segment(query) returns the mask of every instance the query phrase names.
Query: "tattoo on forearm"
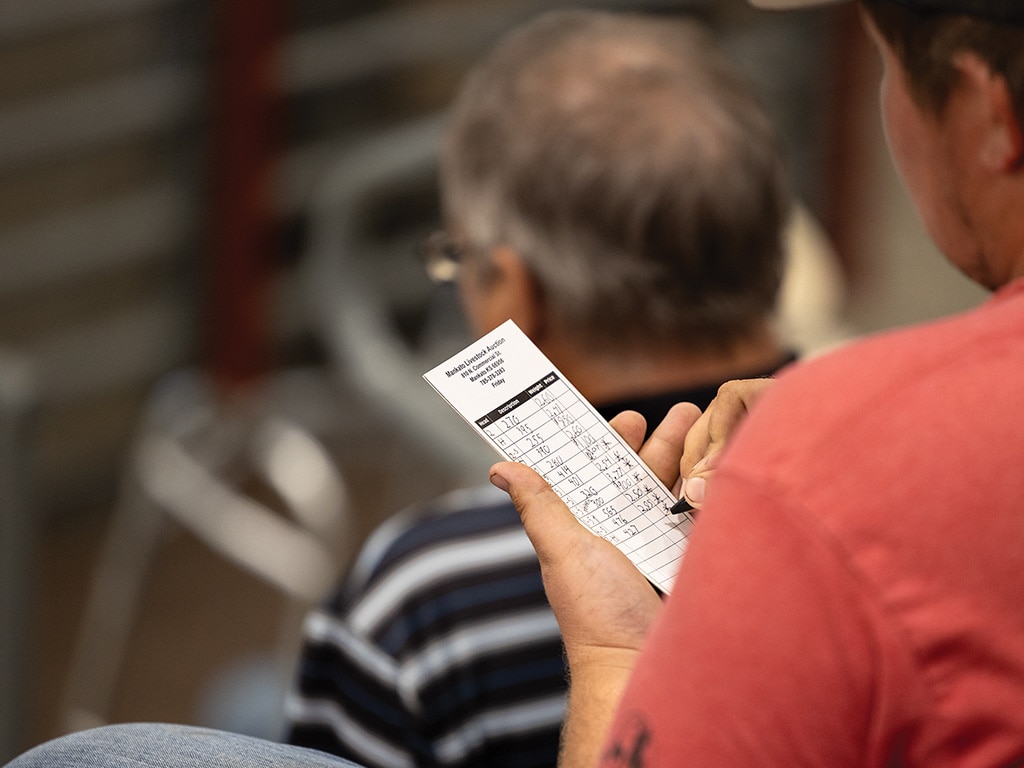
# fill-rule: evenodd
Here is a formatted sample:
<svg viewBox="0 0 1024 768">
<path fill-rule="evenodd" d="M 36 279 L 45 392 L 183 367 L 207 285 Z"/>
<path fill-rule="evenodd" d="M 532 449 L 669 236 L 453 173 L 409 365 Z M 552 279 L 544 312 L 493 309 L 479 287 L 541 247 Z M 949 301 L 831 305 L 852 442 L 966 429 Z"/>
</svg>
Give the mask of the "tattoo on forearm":
<svg viewBox="0 0 1024 768">
<path fill-rule="evenodd" d="M 633 713 L 628 719 L 627 723 L 614 734 L 610 745 L 602 756 L 601 764 L 603 768 L 640 768 L 652 764 L 650 752 L 653 745 L 653 734 L 649 724 L 644 716 L 638 713 Z"/>
</svg>

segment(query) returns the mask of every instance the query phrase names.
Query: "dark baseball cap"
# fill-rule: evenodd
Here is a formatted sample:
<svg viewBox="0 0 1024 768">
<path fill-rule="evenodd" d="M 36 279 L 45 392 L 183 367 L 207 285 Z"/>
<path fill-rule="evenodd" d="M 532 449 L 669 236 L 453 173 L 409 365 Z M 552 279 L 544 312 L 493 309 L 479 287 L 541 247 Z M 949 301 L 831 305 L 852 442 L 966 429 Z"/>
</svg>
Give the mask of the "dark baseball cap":
<svg viewBox="0 0 1024 768">
<path fill-rule="evenodd" d="M 955 14 L 964 14 L 996 22 L 1017 23 L 1024 23 L 1024 0 L 890 0 L 895 3 L 911 9 L 929 12 Z M 748 0 L 754 7 L 770 10 L 782 10 L 834 4 L 850 0 Z"/>
</svg>

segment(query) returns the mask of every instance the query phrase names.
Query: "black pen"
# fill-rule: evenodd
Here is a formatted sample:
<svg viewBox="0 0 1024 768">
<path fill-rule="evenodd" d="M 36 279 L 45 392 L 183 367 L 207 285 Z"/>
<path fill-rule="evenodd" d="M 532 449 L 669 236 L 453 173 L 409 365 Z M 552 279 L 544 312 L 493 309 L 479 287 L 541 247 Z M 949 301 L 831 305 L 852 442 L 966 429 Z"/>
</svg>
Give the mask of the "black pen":
<svg viewBox="0 0 1024 768">
<path fill-rule="evenodd" d="M 694 508 L 683 496 L 671 507 L 670 512 L 673 514 L 682 514 L 694 510 Z"/>
</svg>

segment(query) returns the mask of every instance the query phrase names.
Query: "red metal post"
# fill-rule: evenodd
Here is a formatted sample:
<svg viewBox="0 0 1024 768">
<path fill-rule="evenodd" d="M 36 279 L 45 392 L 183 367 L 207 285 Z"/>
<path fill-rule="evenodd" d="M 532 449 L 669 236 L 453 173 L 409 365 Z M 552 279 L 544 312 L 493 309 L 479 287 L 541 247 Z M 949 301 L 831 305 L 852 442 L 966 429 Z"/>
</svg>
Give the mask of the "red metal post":
<svg viewBox="0 0 1024 768">
<path fill-rule="evenodd" d="M 226 394 L 247 386 L 266 370 L 270 354 L 269 296 L 272 282 L 278 220 L 273 199 L 274 173 L 280 145 L 279 49 L 284 30 L 284 0 L 219 0 L 215 6 L 211 93 L 211 136 L 208 159 L 210 177 L 208 258 L 205 291 L 205 360 L 213 378 Z"/>
</svg>

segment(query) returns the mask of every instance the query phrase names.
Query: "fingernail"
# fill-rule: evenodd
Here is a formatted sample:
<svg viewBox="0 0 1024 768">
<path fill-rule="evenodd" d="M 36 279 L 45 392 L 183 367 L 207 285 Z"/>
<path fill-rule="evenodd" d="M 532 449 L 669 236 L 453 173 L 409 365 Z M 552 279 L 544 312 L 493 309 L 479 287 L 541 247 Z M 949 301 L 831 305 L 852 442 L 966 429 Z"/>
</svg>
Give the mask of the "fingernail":
<svg viewBox="0 0 1024 768">
<path fill-rule="evenodd" d="M 706 480 L 702 477 L 691 477 L 685 481 L 683 491 L 685 496 L 691 504 L 698 506 L 704 502 L 706 487 Z"/>
<path fill-rule="evenodd" d="M 492 470 L 489 474 L 489 479 L 492 485 L 507 493 L 509 490 L 509 485 L 507 479 L 497 472 Z"/>
</svg>

